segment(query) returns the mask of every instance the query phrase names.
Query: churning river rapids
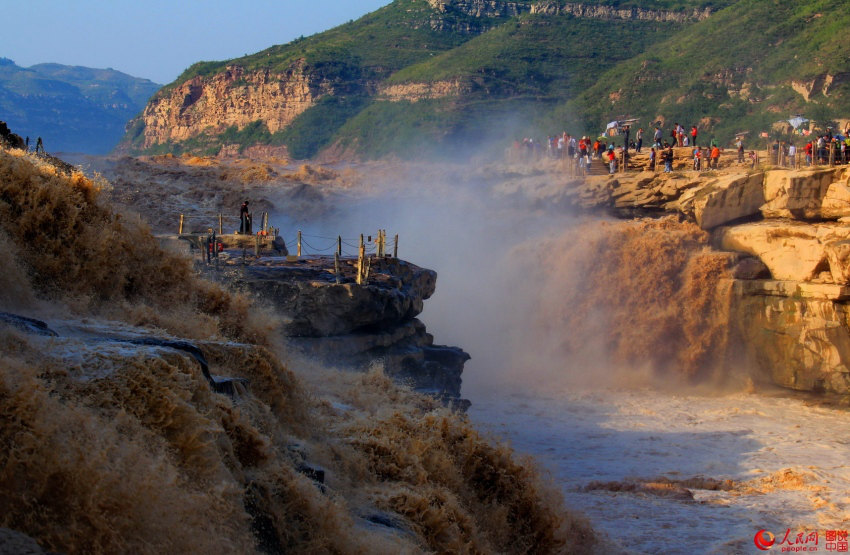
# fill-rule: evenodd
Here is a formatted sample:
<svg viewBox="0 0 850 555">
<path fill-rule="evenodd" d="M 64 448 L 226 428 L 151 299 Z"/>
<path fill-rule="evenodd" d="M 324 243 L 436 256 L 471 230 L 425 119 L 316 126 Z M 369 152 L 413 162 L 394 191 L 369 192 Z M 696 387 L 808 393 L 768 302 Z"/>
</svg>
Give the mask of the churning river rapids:
<svg viewBox="0 0 850 555">
<path fill-rule="evenodd" d="M 398 201 L 348 214 L 360 229 L 376 219 L 402 234 L 402 256 L 439 272 L 437 292 L 426 304 L 422 318 L 437 340 L 461 346 L 473 356 L 465 368 L 463 395 L 472 401 L 469 416 L 476 428 L 509 442 L 519 453 L 532 456 L 563 493 L 568 508 L 579 511 L 622 553 L 759 553 L 753 538 L 762 529 L 774 534 L 777 544 L 818 533 L 817 551 L 827 552 L 827 531 L 850 529 L 850 441 L 843 432 L 850 417 L 847 409 L 831 408 L 788 392 L 750 391 L 746 383 L 714 391 L 709 387 L 662 390 L 645 387 L 639 378 L 630 388 L 621 378 L 631 370 L 611 371 L 619 358 L 644 356 L 653 364 L 682 355 L 695 345 L 705 346 L 700 357 L 682 358 L 708 364 L 724 323 L 711 321 L 711 300 L 704 295 L 715 286 L 709 273 L 701 272 L 703 244 L 687 226 L 576 221 L 567 215 L 488 205 L 487 201 L 451 193 L 451 202 L 435 202 L 431 194 L 415 203 Z M 659 292 L 673 270 L 683 276 L 685 286 L 671 293 Z M 691 334 L 674 338 L 668 331 L 689 327 Z M 726 367 L 720 373 L 745 376 L 745 370 Z M 618 337 L 615 347 L 595 340 Z"/>
<path fill-rule="evenodd" d="M 826 553 L 825 530 L 847 530 L 850 504 L 850 441 L 843 432 L 849 416 L 847 411 L 817 406 L 802 400 L 742 393 L 714 397 L 670 394 L 650 390 L 577 392 L 553 390 L 547 393 L 473 397 L 470 417 L 477 426 L 509 441 L 516 450 L 533 456 L 562 488 L 568 506 L 584 512 L 594 526 L 625 550 L 643 553 L 759 553 L 752 540 L 757 531 L 767 529 L 781 542 L 790 527 L 792 539 L 802 530 L 819 532 L 819 550 Z M 692 481 L 693 498 L 626 490 L 629 485 L 661 478 L 732 480 L 736 484 L 728 490 L 699 489 L 701 480 Z M 587 488 L 595 482 L 616 482 L 624 486 L 595 489 Z"/>
</svg>

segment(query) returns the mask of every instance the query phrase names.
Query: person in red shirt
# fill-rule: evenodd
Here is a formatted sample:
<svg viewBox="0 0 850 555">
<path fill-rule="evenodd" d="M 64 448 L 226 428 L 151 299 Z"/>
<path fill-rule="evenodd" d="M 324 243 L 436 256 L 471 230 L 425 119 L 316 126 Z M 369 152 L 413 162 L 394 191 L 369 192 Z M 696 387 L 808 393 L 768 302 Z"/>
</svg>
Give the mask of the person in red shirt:
<svg viewBox="0 0 850 555">
<path fill-rule="evenodd" d="M 811 166 L 812 162 L 812 156 L 813 146 L 812 141 L 810 141 L 805 145 L 804 150 L 806 158 L 806 164 L 810 166 Z"/>
<path fill-rule="evenodd" d="M 719 148 L 716 145 L 712 147 L 710 155 L 711 165 L 712 169 L 717 169 L 719 160 L 720 152 Z"/>
<path fill-rule="evenodd" d="M 697 137 L 698 133 L 697 126 L 693 124 L 691 131 L 691 135 L 692 139 L 691 146 L 697 147 Z"/>
</svg>

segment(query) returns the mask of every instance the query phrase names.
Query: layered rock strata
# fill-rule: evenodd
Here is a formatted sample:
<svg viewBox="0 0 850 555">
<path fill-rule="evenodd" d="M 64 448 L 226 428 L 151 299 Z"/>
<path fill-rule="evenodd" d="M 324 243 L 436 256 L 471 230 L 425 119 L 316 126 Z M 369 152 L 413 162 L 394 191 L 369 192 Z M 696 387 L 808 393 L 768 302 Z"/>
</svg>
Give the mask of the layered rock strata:
<svg viewBox="0 0 850 555">
<path fill-rule="evenodd" d="M 756 376 L 783 387 L 850 396 L 850 168 L 845 166 L 793 169 L 770 166 L 756 168 L 726 160 L 720 171 L 692 172 L 689 149 L 677 149 L 673 173 L 642 171 L 562 179 L 553 183 L 549 174 L 520 169 L 493 187 L 506 198 L 559 207 L 566 210 L 604 212 L 620 217 L 674 215 L 697 224 L 710 235 L 713 250 L 728 253 L 729 280 L 718 285 L 718 295 L 722 295 L 729 340 L 724 353 L 715 353 L 737 371 L 751 370 Z M 645 157 L 635 156 L 631 164 L 641 170 Z"/>
<path fill-rule="evenodd" d="M 295 61 L 284 73 L 275 73 L 268 70 L 248 71 L 237 65 L 228 66 L 225 71 L 209 76 L 197 76 L 170 89 L 164 89 L 147 105 L 141 116 L 144 125 L 142 149 L 158 144 L 185 141 L 208 131 L 221 132 L 232 126 L 242 129 L 252 122 L 262 121 L 272 134 L 286 127 L 299 115 L 315 104 L 322 96 L 333 93 L 335 85 L 319 73 L 307 70 L 303 61 Z"/>
<path fill-rule="evenodd" d="M 469 355 L 460 348 L 434 344 L 434 339 L 416 317 L 422 312 L 424 303 L 435 291 L 437 273 L 395 258 L 372 258 L 368 280 L 362 284 L 355 283 L 356 259 L 342 258 L 339 276 L 335 272 L 333 258 L 319 257 L 288 262 L 284 257 L 265 257 L 247 260 L 237 256 L 225 259 L 219 270 L 204 266 L 210 277 L 224 282 L 235 289 L 247 292 L 275 310 L 282 318 L 282 332 L 289 346 L 304 355 L 329 365 L 366 370 L 379 364 L 386 374 L 412 386 L 416 390 L 433 395 L 458 408 L 465 408 L 469 403 L 460 398 L 461 374 Z"/>
</svg>

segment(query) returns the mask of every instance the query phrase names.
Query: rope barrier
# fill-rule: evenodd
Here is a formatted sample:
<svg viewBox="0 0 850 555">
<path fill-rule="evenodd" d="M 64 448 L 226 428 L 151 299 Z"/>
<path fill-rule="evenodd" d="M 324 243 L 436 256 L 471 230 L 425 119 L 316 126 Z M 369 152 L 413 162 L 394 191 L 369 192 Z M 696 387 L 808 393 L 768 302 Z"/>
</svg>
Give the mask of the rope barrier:
<svg viewBox="0 0 850 555">
<path fill-rule="evenodd" d="M 328 247 L 323 249 L 320 249 L 315 247 L 311 245 L 307 242 L 303 240 L 303 235 L 302 237 L 302 245 L 303 245 L 314 251 L 321 252 L 326 252 L 330 250 L 331 249 L 336 247 L 336 241 Z"/>
</svg>

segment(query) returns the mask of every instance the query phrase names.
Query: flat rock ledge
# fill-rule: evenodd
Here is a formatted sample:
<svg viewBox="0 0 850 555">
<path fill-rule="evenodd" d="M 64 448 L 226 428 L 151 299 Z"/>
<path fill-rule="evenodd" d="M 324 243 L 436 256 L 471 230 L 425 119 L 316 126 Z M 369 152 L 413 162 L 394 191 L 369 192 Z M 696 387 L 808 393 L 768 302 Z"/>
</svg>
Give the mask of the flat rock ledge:
<svg viewBox="0 0 850 555">
<path fill-rule="evenodd" d="M 342 258 L 337 276 L 333 257 L 321 256 L 292 260 L 285 257 L 242 257 L 235 253 L 225 253 L 217 267 L 202 265 L 202 272 L 234 289 L 248 293 L 275 310 L 282 318 L 282 333 L 289 347 L 300 354 L 328 365 L 363 370 L 380 365 L 386 374 L 418 391 L 429 394 L 456 408 L 465 409 L 469 403 L 460 397 L 462 369 L 470 356 L 460 348 L 434 344 L 433 337 L 416 317 L 423 311 L 424 303 L 436 290 L 437 272 L 397 258 L 372 258 L 368 280 L 362 284 L 355 283 L 357 259 Z"/>
</svg>

